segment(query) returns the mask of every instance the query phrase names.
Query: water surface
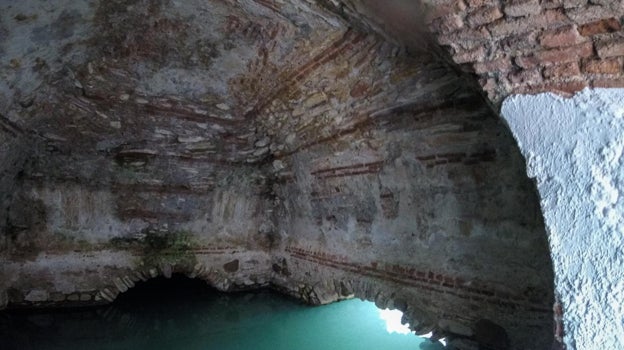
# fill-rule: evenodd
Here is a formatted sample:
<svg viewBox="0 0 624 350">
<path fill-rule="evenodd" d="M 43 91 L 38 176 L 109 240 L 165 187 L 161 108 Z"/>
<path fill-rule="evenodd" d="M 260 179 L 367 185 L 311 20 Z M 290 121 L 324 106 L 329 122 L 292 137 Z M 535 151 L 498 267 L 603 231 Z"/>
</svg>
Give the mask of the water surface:
<svg viewBox="0 0 624 350">
<path fill-rule="evenodd" d="M 0 350 L 101 349 L 136 349 L 269 350 L 397 350 L 402 349 L 441 350 L 442 346 L 410 334 L 388 333 L 386 322 L 380 318 L 379 310 L 371 303 L 355 299 L 318 307 L 306 306 L 294 300 L 268 291 L 248 293 L 221 294 L 187 279 L 153 280 L 138 286 L 119 297 L 113 305 L 105 307 L 38 311 L 5 311 L 0 314 Z"/>
</svg>

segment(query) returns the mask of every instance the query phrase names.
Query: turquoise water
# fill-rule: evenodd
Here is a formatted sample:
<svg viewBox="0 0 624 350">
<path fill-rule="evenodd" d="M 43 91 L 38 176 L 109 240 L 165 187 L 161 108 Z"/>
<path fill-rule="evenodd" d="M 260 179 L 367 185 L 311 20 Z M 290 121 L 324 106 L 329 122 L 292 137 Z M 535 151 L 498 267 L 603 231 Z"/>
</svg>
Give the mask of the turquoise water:
<svg viewBox="0 0 624 350">
<path fill-rule="evenodd" d="M 13 349 L 89 349 L 142 349 L 295 350 L 388 350 L 408 349 L 437 350 L 443 349 L 442 345 L 408 334 L 389 333 L 386 329 L 386 322 L 379 317 L 379 310 L 371 303 L 358 300 L 350 300 L 319 307 L 309 307 L 288 298 L 269 292 L 230 294 L 221 294 L 193 284 L 192 280 L 172 281 L 163 281 L 136 287 L 120 297 L 111 307 L 34 312 L 14 311 L 0 313 L 0 349 L 6 350 Z"/>
</svg>

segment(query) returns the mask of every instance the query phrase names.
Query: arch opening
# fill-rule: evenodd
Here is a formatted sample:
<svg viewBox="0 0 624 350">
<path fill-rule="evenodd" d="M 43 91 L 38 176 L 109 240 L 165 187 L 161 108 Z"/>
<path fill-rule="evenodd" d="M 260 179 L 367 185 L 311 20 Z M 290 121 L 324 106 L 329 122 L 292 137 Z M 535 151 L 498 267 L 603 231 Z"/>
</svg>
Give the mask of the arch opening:
<svg viewBox="0 0 624 350">
<path fill-rule="evenodd" d="M 172 6 L 167 2 L 156 2 L 147 13 L 141 7 L 102 2 L 89 10 L 75 4 L 65 12 L 30 18 L 8 10 L 7 16 L 44 26 L 49 19 L 69 30 L 56 32 L 52 42 L 41 57 L 56 56 L 55 47 L 68 47 L 75 60 L 41 75 L 31 96 L 16 94 L 9 114 L 19 128 L 1 119 L 2 132 L 38 135 L 20 177 L 6 186 L 15 194 L 0 214 L 9 218 L 11 232 L 0 246 L 5 271 L 0 271 L 0 305 L 50 305 L 78 302 L 110 302 L 140 280 L 179 270 L 190 271 L 223 291 L 271 286 L 307 302 L 324 304 L 353 294 L 380 305 L 397 304 L 416 331 L 455 335 L 459 349 L 492 342 L 488 334 L 509 334 L 511 348 L 549 346 L 552 334 L 552 268 L 538 201 L 512 137 L 479 93 L 440 58 L 426 51 L 411 55 L 404 48 L 306 2 L 250 1 L 233 8 L 218 0 Z M 195 13 L 214 13 L 214 20 L 207 24 Z M 142 30 L 117 27 L 111 23 L 131 23 Z M 72 33 L 88 33 L 92 41 L 75 38 Z M 28 276 L 43 277 L 50 283 L 39 284 Z M 19 36 L 11 35 L 10 42 L 23 41 Z M 15 83 L 26 89 L 32 81 Z"/>
</svg>

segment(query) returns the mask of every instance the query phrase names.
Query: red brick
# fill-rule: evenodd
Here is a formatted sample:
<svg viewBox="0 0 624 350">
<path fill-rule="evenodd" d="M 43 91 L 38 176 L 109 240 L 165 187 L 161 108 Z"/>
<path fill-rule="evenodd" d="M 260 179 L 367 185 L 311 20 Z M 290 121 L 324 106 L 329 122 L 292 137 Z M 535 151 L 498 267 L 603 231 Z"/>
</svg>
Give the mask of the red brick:
<svg viewBox="0 0 624 350">
<path fill-rule="evenodd" d="M 508 76 L 510 82 L 515 85 L 525 84 L 532 85 L 538 84 L 542 82 L 542 76 L 539 68 L 536 68 L 528 70 L 522 70 L 510 73 Z"/>
<path fill-rule="evenodd" d="M 566 15 L 573 21 L 579 25 L 581 25 L 607 18 L 613 17 L 614 14 L 612 10 L 607 7 L 600 6 L 596 5 L 586 7 L 571 9 L 566 11 Z"/>
<path fill-rule="evenodd" d="M 599 57 L 604 58 L 619 56 L 624 56 L 624 35 L 617 35 L 609 37 L 602 38 L 596 42 L 596 46 L 597 52 Z"/>
<path fill-rule="evenodd" d="M 543 32 L 539 40 L 541 45 L 546 48 L 550 48 L 567 46 L 571 46 L 579 43 L 584 41 L 585 39 L 579 35 L 575 25 L 567 25 L 556 29 Z"/>
<path fill-rule="evenodd" d="M 507 37 L 500 40 L 497 48 L 513 56 L 517 56 L 521 55 L 525 53 L 532 52 L 537 48 L 537 32 L 530 32 L 528 33 L 512 36 Z"/>
<path fill-rule="evenodd" d="M 585 61 L 583 65 L 583 71 L 587 73 L 602 74 L 617 74 L 621 72 L 623 68 L 621 59 L 615 58 L 611 58 L 603 60 L 595 59 Z"/>
<path fill-rule="evenodd" d="M 450 0 L 445 2 L 437 4 L 433 7 L 431 11 L 426 17 L 430 20 L 444 16 L 461 12 L 465 10 L 466 6 L 462 0 Z"/>
<path fill-rule="evenodd" d="M 543 73 L 544 77 L 548 79 L 552 78 L 571 77 L 580 75 L 580 70 L 578 62 L 568 62 L 558 65 L 551 66 L 545 68 Z"/>
<path fill-rule="evenodd" d="M 512 17 L 520 17 L 537 14 L 541 12 L 541 7 L 538 0 L 511 0 L 507 2 L 504 8 L 505 14 Z"/>
<path fill-rule="evenodd" d="M 621 26 L 618 20 L 614 18 L 608 18 L 586 24 L 578 28 L 581 35 L 586 36 L 592 36 L 598 34 L 615 32 L 621 30 Z"/>
<path fill-rule="evenodd" d="M 467 15 L 466 20 L 468 24 L 474 27 L 490 23 L 504 16 L 497 6 L 485 6 L 475 10 Z"/>
<path fill-rule="evenodd" d="M 543 92 L 551 92 L 568 97 L 571 97 L 575 93 L 583 89 L 588 86 L 587 82 L 583 81 L 572 81 L 566 82 L 554 81 L 550 81 L 539 85 L 533 86 L 520 86 L 513 90 L 513 93 L 530 94 L 535 94 Z"/>
<path fill-rule="evenodd" d="M 587 82 L 583 81 L 571 81 L 569 82 L 555 82 L 544 85 L 547 89 L 549 91 L 561 94 L 568 96 L 572 95 L 588 86 Z"/>
<path fill-rule="evenodd" d="M 446 34 L 444 33 L 449 33 L 457 30 L 463 27 L 463 21 L 460 15 L 455 14 L 451 14 L 433 20 L 431 24 L 431 28 L 433 32 L 441 33 Z"/>
<path fill-rule="evenodd" d="M 491 61 L 483 62 L 478 62 L 473 65 L 475 73 L 480 74 L 495 72 L 509 71 L 513 66 L 509 58 L 505 57 L 497 59 Z"/>
<path fill-rule="evenodd" d="M 460 64 L 464 63 L 482 61 L 485 56 L 486 52 L 485 48 L 482 46 L 480 46 L 475 49 L 467 51 L 462 51 L 458 52 L 453 56 L 453 60 L 457 63 Z"/>
<path fill-rule="evenodd" d="M 540 14 L 526 18 L 508 19 L 501 19 L 487 26 L 492 36 L 497 37 L 502 37 L 512 35 L 516 35 L 545 28 L 549 26 L 555 26 L 569 23 L 569 20 L 560 8 L 552 10 L 547 10 Z"/>
<path fill-rule="evenodd" d="M 591 42 L 584 43 L 573 46 L 542 51 L 535 53 L 535 57 L 544 65 L 554 64 L 568 62 L 576 61 L 580 58 L 585 58 L 593 55 L 593 46 Z"/>
<path fill-rule="evenodd" d="M 527 56 L 515 57 L 514 63 L 520 67 L 526 69 L 534 68 L 540 64 L 540 60 L 536 57 L 533 55 L 531 55 Z"/>
<path fill-rule="evenodd" d="M 599 79 L 595 80 L 592 84 L 592 87 L 601 88 L 623 88 L 624 86 L 624 78 L 612 78 L 610 79 Z"/>
</svg>

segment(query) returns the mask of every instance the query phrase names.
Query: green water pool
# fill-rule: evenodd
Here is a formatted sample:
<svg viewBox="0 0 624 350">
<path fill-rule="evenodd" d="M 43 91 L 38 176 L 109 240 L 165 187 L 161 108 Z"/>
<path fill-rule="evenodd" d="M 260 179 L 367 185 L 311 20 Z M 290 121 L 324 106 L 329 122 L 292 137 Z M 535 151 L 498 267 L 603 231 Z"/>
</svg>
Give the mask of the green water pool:
<svg viewBox="0 0 624 350">
<path fill-rule="evenodd" d="M 355 299 L 317 307 L 306 306 L 294 300 L 268 291 L 248 293 L 222 294 L 208 289 L 204 290 L 176 283 L 178 289 L 160 286 L 152 287 L 151 292 L 130 290 L 111 305 L 107 307 L 37 311 L 5 311 L 0 313 L 0 349 L 6 350 L 99 349 L 130 349 L 277 350 L 397 350 L 402 349 L 441 350 L 443 345 L 409 334 L 403 334 L 388 331 L 388 322 L 380 317 L 380 310 L 372 303 Z"/>
</svg>

